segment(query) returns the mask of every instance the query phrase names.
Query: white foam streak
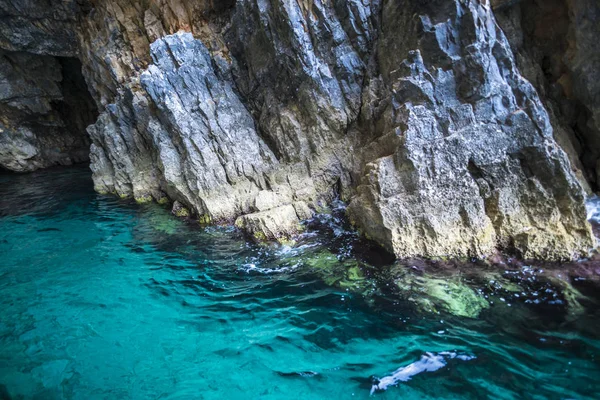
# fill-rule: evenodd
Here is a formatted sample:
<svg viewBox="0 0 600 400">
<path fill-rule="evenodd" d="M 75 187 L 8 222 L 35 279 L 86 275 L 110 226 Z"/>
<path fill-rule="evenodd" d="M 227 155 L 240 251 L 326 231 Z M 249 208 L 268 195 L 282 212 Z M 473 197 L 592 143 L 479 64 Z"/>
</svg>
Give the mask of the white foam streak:
<svg viewBox="0 0 600 400">
<path fill-rule="evenodd" d="M 250 264 L 245 264 L 240 267 L 242 270 L 248 273 L 255 272 L 268 275 L 271 274 L 287 273 L 295 271 L 299 267 L 298 263 L 290 266 L 274 268 L 264 268 L 260 267 L 253 263 L 248 263 Z"/>
<path fill-rule="evenodd" d="M 396 385 L 401 382 L 405 382 L 409 380 L 414 376 L 424 372 L 433 372 L 439 370 L 447 365 L 447 360 L 456 358 L 464 361 L 468 361 L 474 359 L 474 356 L 464 355 L 460 355 L 454 352 L 441 352 L 436 354 L 428 352 L 422 356 L 420 360 L 398 369 L 390 375 L 380 379 L 377 384 L 374 384 L 371 389 L 371 395 L 376 391 L 387 390 L 388 387 Z"/>
<path fill-rule="evenodd" d="M 594 195 L 586 200 L 587 219 L 592 222 L 600 223 L 600 197 Z"/>
</svg>

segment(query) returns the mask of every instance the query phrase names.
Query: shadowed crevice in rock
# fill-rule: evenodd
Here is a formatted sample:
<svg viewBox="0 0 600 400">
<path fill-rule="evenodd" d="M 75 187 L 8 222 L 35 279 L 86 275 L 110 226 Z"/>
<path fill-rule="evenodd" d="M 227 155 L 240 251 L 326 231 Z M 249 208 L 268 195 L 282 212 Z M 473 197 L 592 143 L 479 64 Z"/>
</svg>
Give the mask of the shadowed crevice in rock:
<svg viewBox="0 0 600 400">
<path fill-rule="evenodd" d="M 565 150 L 570 158 L 574 171 L 582 182 L 591 186 L 592 190 L 597 191 L 599 187 L 600 133 L 600 101 L 598 100 L 600 59 L 600 45 L 598 39 L 600 32 L 600 5 L 592 0 L 532 0 L 516 2 L 495 0 L 494 4 L 499 23 L 506 33 L 515 54 L 517 63 L 523 74 L 538 90 L 551 118 L 556 140 Z"/>
<path fill-rule="evenodd" d="M 11 52 L 0 50 L 0 61 L 2 68 L 0 75 L 1 86 L 0 95 L 0 128 L 2 132 L 0 139 L 0 162 L 5 168 L 19 172 L 30 171 L 55 165 L 68 165 L 89 160 L 89 141 L 85 128 L 95 120 L 98 114 L 95 104 L 89 93 L 81 72 L 81 64 L 76 58 L 44 56 L 20 52 Z"/>
<path fill-rule="evenodd" d="M 74 133 L 78 132 L 85 135 L 86 128 L 91 124 L 95 122 L 98 116 L 98 111 L 94 101 L 89 92 L 87 84 L 81 70 L 82 66 L 80 60 L 76 58 L 66 57 L 56 57 L 59 63 L 62 71 L 61 90 L 63 97 L 62 101 L 53 102 L 52 106 L 56 109 L 65 123 L 67 130 Z"/>
</svg>

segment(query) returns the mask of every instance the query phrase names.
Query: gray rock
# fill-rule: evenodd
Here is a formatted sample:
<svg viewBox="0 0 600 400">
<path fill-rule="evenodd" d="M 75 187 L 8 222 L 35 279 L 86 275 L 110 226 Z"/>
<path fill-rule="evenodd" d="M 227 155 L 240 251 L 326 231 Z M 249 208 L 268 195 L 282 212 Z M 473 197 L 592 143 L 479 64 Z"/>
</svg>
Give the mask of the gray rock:
<svg viewBox="0 0 600 400">
<path fill-rule="evenodd" d="M 297 215 L 298 219 L 302 221 L 310 219 L 315 215 L 315 212 L 310 208 L 306 202 L 302 201 L 298 201 L 293 203 L 293 206 Z"/>
<path fill-rule="evenodd" d="M 516 250 L 525 258 L 570 258 L 582 254 L 594 244 L 583 210 L 584 191 L 571 171 L 567 157 L 553 139 L 550 121 L 535 90 L 518 72 L 507 40 L 496 24 L 490 8 L 475 1 L 405 2 L 402 8 L 390 1 L 384 6 L 382 28 L 378 51 L 384 88 L 378 101 L 388 105 L 370 118 L 384 121 L 382 129 L 375 132 L 385 145 L 366 153 L 367 161 L 364 176 L 349 207 L 353 221 L 370 236 L 400 257 L 419 255 L 462 257 L 487 255 L 497 247 Z M 398 42 L 397 37 L 408 37 L 412 39 Z M 423 32 L 420 36 L 410 35 L 415 31 Z"/>
<path fill-rule="evenodd" d="M 85 134 L 85 127 L 95 119 L 96 115 L 95 107 L 86 89 L 81 76 L 79 63 L 74 59 L 40 56 L 28 53 L 0 51 L 0 166 L 10 170 L 21 172 L 30 171 L 55 165 L 68 165 L 89 160 L 89 140 Z"/>
<path fill-rule="evenodd" d="M 323 153 L 344 137 L 350 126 L 357 118 L 361 103 L 361 90 L 365 69 L 365 60 L 361 56 L 367 55 L 373 33 L 371 18 L 376 12 L 376 6 L 364 1 L 329 2 L 269 0 L 265 1 L 243 0 L 237 2 L 229 30 L 225 34 L 229 48 L 234 59 L 234 73 L 236 85 L 246 100 L 263 134 L 276 155 L 286 162 L 303 160 L 317 153 Z"/>
<path fill-rule="evenodd" d="M 76 55 L 78 50 L 76 32 L 77 15 L 87 9 L 87 1 L 67 0 L 5 0 L 0 2 L 0 48 L 4 50 L 26 52 L 41 55 L 72 57 Z"/>
<path fill-rule="evenodd" d="M 87 130 L 91 140 L 90 158 L 96 190 L 134 197 L 139 201 L 171 199 L 176 207 L 204 222 L 233 222 L 260 239 L 287 239 L 298 233 L 300 220 L 312 217 L 313 211 L 339 197 L 349 202 L 349 216 L 362 232 L 399 256 L 485 256 L 499 249 L 515 250 L 525 257 L 561 259 L 583 255 L 593 244 L 591 230 L 585 219 L 584 190 L 577 178 L 595 183 L 594 126 L 597 95 L 595 57 L 583 58 L 584 51 L 594 52 L 598 42 L 596 25 L 587 22 L 573 31 L 578 45 L 568 63 L 572 85 L 578 93 L 576 104 L 553 97 L 539 58 L 529 56 L 526 28 L 513 16 L 525 3 L 495 0 L 497 8 L 510 41 L 498 26 L 489 3 L 472 0 L 333 0 L 245 0 L 217 2 L 202 0 L 172 0 L 144 2 L 108 0 L 94 3 L 93 9 L 78 1 L 77 18 L 66 17 L 59 7 L 56 26 L 68 39 L 29 40 L 26 35 L 0 38 L 1 47 L 45 54 L 79 54 L 85 79 L 101 115 Z M 6 164 L 49 157 L 25 133 L 9 135 L 11 143 L 0 142 Z M 31 27 L 23 10 L 37 10 L 38 3 L 17 7 L 6 0 L 0 0 L 4 11 L 10 6 L 31 38 L 50 30 L 44 23 Z M 569 2 L 575 17 L 593 23 L 595 6 L 588 0 Z M 572 138 L 581 136 L 565 106 L 585 109 L 585 146 Z M 36 96 L 21 101 L 22 107 L 49 109 Z M 48 98 L 61 98 L 52 78 Z M 27 125 L 17 121 L 10 132 L 22 131 Z M 11 75 L 6 81 L 13 85 L 20 81 Z M 77 50 L 73 52 L 71 38 L 77 38 Z"/>
<path fill-rule="evenodd" d="M 600 81 L 598 73 L 600 69 L 600 3 L 592 0 L 553 0 L 549 1 L 533 0 L 534 1 L 512 2 L 503 6 L 496 4 L 498 21 L 505 32 L 515 53 L 517 63 L 524 76 L 536 87 L 550 114 L 556 140 L 569 155 L 573 168 L 583 184 L 587 186 L 588 182 L 593 190 L 597 190 L 599 185 L 597 166 L 600 159 L 600 101 L 598 97 L 600 90 Z"/>
<path fill-rule="evenodd" d="M 154 63 L 141 76 L 141 83 L 156 106 L 163 129 L 150 132 L 155 146 L 159 147 L 158 162 L 169 186 L 183 193 L 191 193 L 187 200 L 202 214 L 210 214 L 214 220 L 232 219 L 241 210 L 247 210 L 246 205 L 262 186 L 263 174 L 277 164 L 275 157 L 256 132 L 253 119 L 227 81 L 220 79 L 213 67 L 209 52 L 201 41 L 194 39 L 191 34 L 176 34 L 157 41 L 151 47 Z M 171 157 L 175 154 L 179 155 L 177 162 Z"/>
<path fill-rule="evenodd" d="M 256 132 L 253 120 L 229 84 L 216 74 L 208 51 L 201 41 L 194 39 L 191 34 L 181 33 L 158 40 L 151 47 L 155 62 L 140 76 L 141 86 L 134 82 L 119 97 L 117 103 L 109 106 L 90 132 L 94 145 L 92 149 L 92 166 L 96 186 L 101 190 L 136 197 L 145 192 L 157 193 L 161 190 L 193 208 L 198 215 L 209 215 L 211 220 L 231 220 L 244 211 L 250 212 L 253 199 L 265 184 L 263 175 L 278 162 Z"/>
</svg>

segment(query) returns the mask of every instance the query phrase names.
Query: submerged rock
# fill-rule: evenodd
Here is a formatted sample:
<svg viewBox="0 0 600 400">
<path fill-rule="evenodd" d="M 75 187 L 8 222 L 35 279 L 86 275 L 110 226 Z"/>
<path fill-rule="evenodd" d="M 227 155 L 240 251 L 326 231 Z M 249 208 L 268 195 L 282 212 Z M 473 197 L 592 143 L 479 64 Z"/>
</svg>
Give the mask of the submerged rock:
<svg viewBox="0 0 600 400">
<path fill-rule="evenodd" d="M 317 275 L 329 286 L 336 286 L 343 288 L 359 289 L 364 282 L 365 278 L 358 264 L 355 260 L 344 260 L 340 261 L 336 255 L 324 249 L 308 256 L 303 255 L 299 261 L 308 267 L 311 271 Z"/>
<path fill-rule="evenodd" d="M 489 303 L 484 297 L 482 293 L 476 291 L 465 283 L 460 275 L 455 277 L 438 278 L 427 274 L 415 274 L 413 269 L 404 268 L 394 280 L 401 296 L 414 304 L 421 312 L 432 313 L 437 313 L 443 311 L 460 317 L 477 318 L 482 311 L 490 307 Z"/>
<path fill-rule="evenodd" d="M 534 315 L 543 315 L 557 323 L 574 322 L 584 315 L 585 307 L 595 303 L 597 299 L 582 290 L 588 285 L 595 288 L 600 282 L 600 269 L 587 267 L 579 263 L 556 264 L 548 263 L 525 264 L 508 260 L 504 262 L 437 262 L 422 260 L 396 262 L 384 275 L 383 282 L 393 281 L 397 295 L 413 304 L 418 314 L 442 313 L 454 316 L 472 318 L 484 317 L 503 321 L 507 320 L 515 322 L 515 326 L 506 328 L 517 330 Z"/>
<path fill-rule="evenodd" d="M 152 229 L 169 235 L 173 235 L 183 230 L 183 226 L 184 222 L 174 216 L 166 210 L 160 207 L 156 206 L 156 209 L 152 212 L 148 218 L 148 222 Z"/>
<path fill-rule="evenodd" d="M 12 398 L 5 385 L 1 384 L 0 385 L 0 400 L 11 400 Z"/>
</svg>

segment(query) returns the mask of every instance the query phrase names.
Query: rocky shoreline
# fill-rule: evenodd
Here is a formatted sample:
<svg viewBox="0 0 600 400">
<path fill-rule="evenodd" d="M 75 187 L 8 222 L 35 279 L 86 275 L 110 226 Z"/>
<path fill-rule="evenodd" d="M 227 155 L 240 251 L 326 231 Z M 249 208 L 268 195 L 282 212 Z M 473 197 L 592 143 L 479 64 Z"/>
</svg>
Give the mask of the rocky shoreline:
<svg viewBox="0 0 600 400">
<path fill-rule="evenodd" d="M 592 0 L 560 1 L 513 1 L 437 0 L 432 2 L 387 0 L 274 0 L 264 1 L 150 0 L 146 2 L 106 0 L 31 2 L 0 1 L 0 47 L 4 64 L 0 97 L 0 166 L 21 172 L 86 160 L 88 144 L 96 191 L 144 201 L 172 202 L 175 214 L 207 223 L 234 223 L 258 240 L 288 240 L 298 233 L 301 223 L 339 198 L 348 203 L 348 217 L 361 233 L 401 259 L 413 257 L 479 258 L 502 252 L 514 252 L 524 259 L 569 260 L 587 256 L 597 243 L 586 219 L 585 200 L 596 187 L 596 165 L 600 157 L 600 130 L 597 79 L 600 56 L 597 47 L 599 8 Z M 547 22 L 555 21 L 558 28 L 550 33 Z"/>
</svg>

